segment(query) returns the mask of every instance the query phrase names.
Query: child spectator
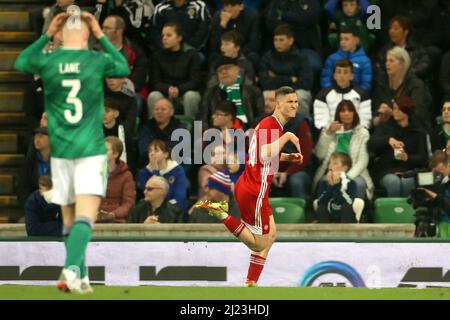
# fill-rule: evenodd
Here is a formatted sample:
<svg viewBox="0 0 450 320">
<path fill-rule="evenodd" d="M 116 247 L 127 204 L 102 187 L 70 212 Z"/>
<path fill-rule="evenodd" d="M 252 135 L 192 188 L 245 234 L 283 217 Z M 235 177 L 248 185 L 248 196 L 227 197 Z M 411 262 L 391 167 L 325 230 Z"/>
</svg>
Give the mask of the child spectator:
<svg viewBox="0 0 450 320">
<path fill-rule="evenodd" d="M 126 163 L 120 160 L 121 155 L 123 151 L 123 145 L 120 139 L 114 136 L 110 136 L 105 139 L 107 151 L 108 165 L 108 180 L 106 192 L 106 196 L 102 200 L 99 213 L 97 217 L 97 222 L 106 222 L 125 223 L 128 217 L 129 211 L 134 204 L 136 199 L 135 183 Z"/>
<path fill-rule="evenodd" d="M 372 87 L 372 66 L 371 61 L 364 50 L 365 49 L 359 47 L 360 40 L 358 35 L 354 28 L 347 27 L 341 29 L 340 38 L 340 49 L 335 53 L 329 56 L 325 62 L 321 77 L 321 88 L 327 88 L 333 86 L 333 75 L 334 67 L 337 61 L 342 58 L 347 58 L 352 62 L 353 66 L 354 78 L 352 82 L 360 86 L 369 93 Z"/>
<path fill-rule="evenodd" d="M 221 36 L 225 31 L 235 30 L 241 34 L 243 38 L 242 43 L 243 45 L 241 49 L 243 54 L 252 62 L 254 66 L 257 66 L 260 58 L 259 53 L 261 42 L 259 15 L 256 11 L 250 10 L 246 10 L 242 0 L 222 0 L 224 8 L 215 14 L 212 20 L 212 24 L 210 44 L 210 55 L 218 55 L 221 43 Z"/>
<path fill-rule="evenodd" d="M 441 150 L 446 149 L 447 143 L 450 139 L 450 100 L 444 102 L 442 109 L 441 108 L 442 123 L 436 126 L 434 126 L 430 135 L 431 145 L 431 151 L 433 152 L 437 150 Z"/>
<path fill-rule="evenodd" d="M 295 89 L 299 98 L 299 112 L 304 116 L 309 116 L 312 97 L 311 92 L 314 80 L 313 76 L 313 72 L 307 57 L 298 48 L 294 46 L 294 35 L 287 24 L 281 24 L 275 30 L 273 39 L 274 49 L 264 54 L 259 67 L 259 73 L 260 83 L 263 91 L 277 89 L 283 86 L 289 86 Z"/>
<path fill-rule="evenodd" d="M 105 108 L 103 122 L 103 128 L 104 136 L 114 136 L 119 138 L 124 146 L 120 158 L 120 160 L 126 163 L 132 173 L 136 172 L 137 167 L 136 163 L 137 159 L 136 148 L 136 135 L 132 128 L 131 128 L 120 118 L 122 107 L 119 100 L 106 96 L 104 100 Z"/>
<path fill-rule="evenodd" d="M 183 215 L 181 209 L 168 201 L 166 196 L 169 190 L 169 184 L 166 179 L 160 176 L 152 176 L 146 183 L 144 190 L 144 198 L 131 209 L 128 219 L 128 223 L 142 223 L 146 224 L 165 223 L 173 223 L 182 222 L 182 217 Z"/>
<path fill-rule="evenodd" d="M 318 198 L 317 219 L 319 223 L 328 223 L 332 222 L 339 223 L 352 223 L 356 222 L 355 213 L 353 209 L 353 202 L 356 196 L 356 187 L 355 182 L 348 178 L 346 173 L 352 165 L 352 162 L 350 158 L 346 153 L 336 152 L 331 155 L 328 166 L 328 172 L 326 176 L 326 180 L 322 181 L 319 190 L 322 190 Z"/>
<path fill-rule="evenodd" d="M 370 128 L 372 119 L 372 107 L 370 98 L 366 91 L 356 84 L 352 83 L 354 76 L 352 63 L 346 58 L 342 58 L 336 62 L 334 67 L 333 84 L 331 87 L 322 89 L 317 95 L 316 99 L 313 106 L 314 118 L 314 124 L 317 129 L 328 128 L 334 118 L 337 106 L 342 100 L 350 100 L 355 107 L 361 122 L 366 128 Z"/>
<path fill-rule="evenodd" d="M 60 237 L 62 233 L 62 215 L 60 206 L 55 204 L 51 203 L 52 197 L 52 181 L 50 175 L 44 175 L 39 178 L 39 189 L 33 192 L 26 201 L 25 206 L 25 224 L 28 237 L 29 236 L 49 236 Z"/>
<path fill-rule="evenodd" d="M 338 35 L 342 27 L 352 27 L 356 28 L 360 38 L 362 46 L 368 53 L 373 46 L 376 40 L 375 36 L 369 32 L 366 26 L 367 10 L 370 4 L 368 0 L 341 0 L 341 7 L 338 7 L 339 0 L 329 0 L 325 5 L 324 9 L 332 21 L 330 25 L 330 31 L 337 31 L 337 33 L 331 33 L 328 37 L 329 44 L 332 49 L 336 49 L 338 46 Z"/>
<path fill-rule="evenodd" d="M 206 196 L 200 200 L 208 200 L 214 202 L 220 202 L 224 201 L 229 203 L 229 213 L 236 218 L 240 219 L 239 209 L 236 204 L 232 196 L 232 182 L 228 171 L 224 169 L 218 171 L 213 174 L 208 178 L 207 191 Z M 220 222 L 218 219 L 208 214 L 206 209 L 199 208 L 195 208 L 195 204 L 189 211 L 189 223 L 216 223 Z"/>
<path fill-rule="evenodd" d="M 150 90 L 152 90 L 148 96 L 147 107 L 148 105 L 148 118 L 153 116 L 154 103 L 162 97 L 166 97 L 174 102 L 181 103 L 183 107 L 185 115 L 193 117 L 197 114 L 198 108 L 201 98 L 199 91 L 201 85 L 200 58 L 196 51 L 191 47 L 183 45 L 183 38 L 181 26 L 171 22 L 165 24 L 162 30 L 162 41 L 163 49 L 156 51 L 152 57 L 151 69 Z"/>
<path fill-rule="evenodd" d="M 221 34 L 221 43 L 220 50 L 223 56 L 228 57 L 233 59 L 237 59 L 238 64 L 240 71 L 240 76 L 242 80 L 243 78 L 245 84 L 255 84 L 255 71 L 252 63 L 243 55 L 241 51 L 242 39 L 242 35 L 235 30 L 225 32 Z M 213 59 L 211 59 L 210 68 L 208 79 L 208 88 L 218 84 L 218 80 L 217 75 L 215 71 L 215 65 L 216 61 Z"/>
<path fill-rule="evenodd" d="M 186 212 L 187 208 L 187 202 L 188 180 L 185 172 L 182 166 L 175 161 L 170 159 L 170 149 L 164 141 L 158 140 L 154 140 L 148 147 L 148 153 L 149 161 L 148 165 L 140 170 L 138 174 L 138 183 L 137 187 L 140 192 L 143 192 L 147 181 L 151 177 L 155 175 L 164 177 L 169 182 L 169 189 L 166 197 L 168 201 Z"/>
</svg>

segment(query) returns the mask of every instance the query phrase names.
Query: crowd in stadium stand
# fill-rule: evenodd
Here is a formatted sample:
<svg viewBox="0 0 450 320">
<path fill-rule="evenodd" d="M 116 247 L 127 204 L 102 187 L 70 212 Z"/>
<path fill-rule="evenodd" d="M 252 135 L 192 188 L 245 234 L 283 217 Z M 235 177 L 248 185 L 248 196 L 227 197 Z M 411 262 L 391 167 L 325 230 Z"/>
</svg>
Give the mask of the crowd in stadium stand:
<svg viewBox="0 0 450 320">
<path fill-rule="evenodd" d="M 168 222 L 216 222 L 203 211 L 191 206 L 199 199 L 230 200 L 231 214 L 238 216 L 233 198 L 233 185 L 243 170 L 245 154 L 225 154 L 226 144 L 236 144 L 227 137 L 227 129 L 250 129 L 275 109 L 274 90 L 282 86 L 294 87 L 299 97 L 299 110 L 296 118 L 289 121 L 283 129 L 299 136 L 304 158 L 302 164 L 283 163 L 275 174 L 271 196 L 301 197 L 318 210 L 309 221 L 328 222 L 356 222 L 346 211 L 339 220 L 330 217 L 328 200 L 338 185 L 346 187 L 345 195 L 334 197 L 335 201 L 348 202 L 348 197 L 362 199 L 369 203 L 378 197 L 405 197 L 417 186 L 414 177 L 404 174 L 412 170 L 427 168 L 429 158 L 434 151 L 446 149 L 450 136 L 450 29 L 450 2 L 445 0 L 260 0 L 107 0 L 87 1 L 59 0 L 38 12 L 31 12 L 33 26 L 38 35 L 45 32 L 53 16 L 75 3 L 94 12 L 110 42 L 126 57 L 130 70 L 129 78 L 105 80 L 104 131 L 108 147 L 109 175 L 107 195 L 102 204 L 99 222 L 163 223 Z M 42 84 L 37 78 L 27 89 L 25 107 L 33 134 L 20 183 L 20 200 L 28 207 L 40 205 L 35 190 L 49 188 L 48 181 L 39 179 L 51 172 L 49 158 L 51 154 L 43 115 Z M 212 163 L 178 163 L 169 157 L 177 142 L 171 140 L 171 134 L 180 127 L 194 132 L 193 120 L 202 121 L 203 135 L 212 127 L 222 131 L 224 147 L 212 149 Z M 381 29 L 371 29 L 367 9 L 373 3 L 381 8 Z M 193 135 L 191 146 L 201 145 L 202 152 L 207 149 L 207 142 Z M 340 175 L 330 175 L 328 171 L 337 161 L 342 167 Z M 56 35 L 47 50 L 55 50 L 62 44 Z M 195 150 L 183 156 L 193 159 Z M 49 224 L 49 233 L 59 228 Z"/>
</svg>

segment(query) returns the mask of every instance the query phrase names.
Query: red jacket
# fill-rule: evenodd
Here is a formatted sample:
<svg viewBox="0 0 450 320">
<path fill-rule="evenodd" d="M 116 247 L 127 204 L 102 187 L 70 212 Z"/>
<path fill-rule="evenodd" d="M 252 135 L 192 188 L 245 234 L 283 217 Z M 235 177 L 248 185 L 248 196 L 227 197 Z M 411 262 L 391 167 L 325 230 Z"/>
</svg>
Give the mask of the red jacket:
<svg viewBox="0 0 450 320">
<path fill-rule="evenodd" d="M 116 170 L 109 174 L 107 186 L 106 196 L 103 200 L 100 209 L 109 212 L 113 212 L 115 215 L 115 220 L 110 222 L 122 223 L 126 223 L 130 208 L 135 204 L 136 196 L 135 183 L 132 175 L 128 168 L 127 164 L 122 161 L 121 160 Z"/>
</svg>

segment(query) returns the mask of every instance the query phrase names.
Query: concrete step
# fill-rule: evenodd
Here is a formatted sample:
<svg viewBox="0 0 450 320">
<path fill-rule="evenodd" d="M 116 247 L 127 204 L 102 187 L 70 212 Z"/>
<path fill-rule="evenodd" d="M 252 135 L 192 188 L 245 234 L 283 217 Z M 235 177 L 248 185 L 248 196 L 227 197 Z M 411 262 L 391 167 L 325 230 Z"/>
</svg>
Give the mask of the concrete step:
<svg viewBox="0 0 450 320">
<path fill-rule="evenodd" d="M 4 92 L 0 91 L 0 112 L 18 112 L 22 111 L 23 102 L 24 96 L 24 92 L 22 91 L 8 92 Z"/>
<path fill-rule="evenodd" d="M 5 31 L 30 31 L 30 25 L 29 12 L 25 11 L 0 11 L 0 30 Z"/>
<path fill-rule="evenodd" d="M 9 223 L 9 216 L 1 216 L 0 214 L 0 224 L 5 224 Z"/>
<path fill-rule="evenodd" d="M 24 163 L 26 157 L 22 154 L 0 154 L 0 167 L 7 168 L 17 168 L 21 167 Z"/>
<path fill-rule="evenodd" d="M 16 60 L 20 53 L 20 51 L 0 51 L 0 71 L 14 71 L 14 64 Z"/>
<path fill-rule="evenodd" d="M 20 72 L 14 71 L 0 71 L 0 82 L 7 83 L 13 83 L 11 82 L 19 83 L 30 82 L 32 79 L 32 75 L 26 74 Z"/>
<path fill-rule="evenodd" d="M 0 175 L 0 195 L 11 195 L 15 193 L 15 177 L 12 175 Z"/>
<path fill-rule="evenodd" d="M 36 37 L 34 32 L 26 31 L 20 31 L 22 32 L 14 31 L 1 31 L 0 34 L 0 43 L 29 43 L 33 42 L 36 38 L 34 37 Z"/>
<path fill-rule="evenodd" d="M 21 112 L 7 112 L 9 113 L 3 112 L 5 113 L 0 113 L 0 125 L 26 125 L 27 123 L 27 117 L 26 119 L 25 113 Z"/>
<path fill-rule="evenodd" d="M 18 201 L 17 196 L 5 195 L 7 196 L 0 196 L 0 208 L 5 207 L 16 207 L 19 205 Z"/>
<path fill-rule="evenodd" d="M 1 134 L 0 132 L 0 153 L 13 153 L 13 154 L 18 152 L 18 138 L 17 134 L 12 133 L 8 134 Z"/>
</svg>

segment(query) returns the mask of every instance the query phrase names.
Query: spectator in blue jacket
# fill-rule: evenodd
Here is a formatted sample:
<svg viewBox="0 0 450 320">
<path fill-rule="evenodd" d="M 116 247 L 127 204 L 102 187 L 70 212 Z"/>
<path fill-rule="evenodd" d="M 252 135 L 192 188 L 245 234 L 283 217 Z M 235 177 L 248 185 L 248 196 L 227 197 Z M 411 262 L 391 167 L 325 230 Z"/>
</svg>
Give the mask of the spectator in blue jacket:
<svg viewBox="0 0 450 320">
<path fill-rule="evenodd" d="M 181 209 L 185 212 L 187 211 L 187 203 L 188 181 L 186 174 L 182 166 L 175 161 L 170 159 L 171 152 L 166 143 L 161 140 L 154 140 L 148 147 L 148 151 L 149 161 L 148 165 L 141 169 L 138 174 L 138 190 L 142 193 L 149 178 L 155 175 L 164 177 L 169 182 L 169 190 L 166 196 L 167 200 Z"/>
<path fill-rule="evenodd" d="M 62 223 L 61 209 L 59 205 L 51 203 L 52 193 L 52 183 L 50 175 L 44 175 L 39 178 L 39 189 L 33 192 L 27 199 L 25 203 L 25 224 L 28 237 L 29 236 L 61 236 L 63 224 Z"/>
<path fill-rule="evenodd" d="M 367 55 L 363 48 L 359 48 L 359 37 L 354 28 L 342 28 L 340 35 L 340 49 L 335 53 L 329 56 L 325 62 L 321 77 L 321 87 L 324 88 L 331 87 L 333 83 L 334 66 L 337 61 L 343 58 L 347 58 L 353 63 L 354 80 L 351 82 L 358 85 L 368 92 L 370 92 L 372 87 L 372 66 L 370 58 Z"/>
<path fill-rule="evenodd" d="M 275 29 L 273 42 L 274 44 L 274 49 L 264 54 L 259 67 L 259 73 L 260 83 L 263 91 L 271 90 L 275 90 L 280 87 L 285 86 L 289 86 L 295 89 L 299 97 L 299 112 L 304 116 L 310 116 L 310 107 L 312 98 L 311 91 L 313 84 L 313 71 L 309 63 L 307 58 L 301 50 L 294 46 L 295 38 L 288 24 L 281 24 Z"/>
</svg>

